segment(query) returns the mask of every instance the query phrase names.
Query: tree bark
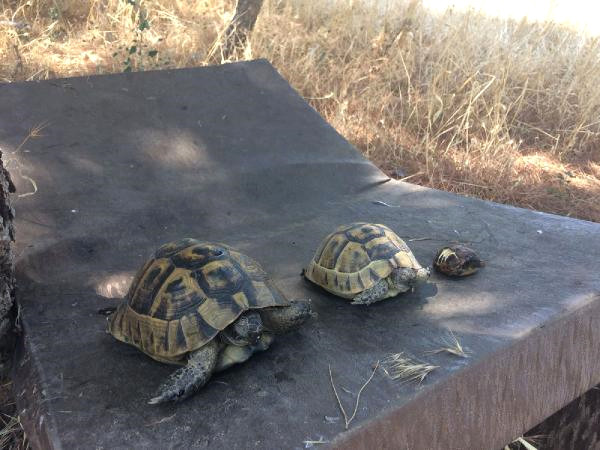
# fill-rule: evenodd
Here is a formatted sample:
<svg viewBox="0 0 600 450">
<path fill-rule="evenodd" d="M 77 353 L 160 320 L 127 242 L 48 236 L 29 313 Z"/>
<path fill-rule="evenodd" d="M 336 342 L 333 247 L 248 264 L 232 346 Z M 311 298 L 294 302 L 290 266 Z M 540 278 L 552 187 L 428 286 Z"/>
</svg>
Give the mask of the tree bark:
<svg viewBox="0 0 600 450">
<path fill-rule="evenodd" d="M 0 151 L 0 375 L 5 375 L 10 366 L 15 339 L 14 321 L 16 316 L 16 311 L 14 299 L 16 281 L 14 275 L 14 266 L 12 244 L 14 240 L 14 230 L 13 226 L 14 212 L 10 200 L 10 193 L 15 192 L 15 187 L 8 172 L 4 166 L 2 159 L 2 154 Z"/>
<path fill-rule="evenodd" d="M 263 0 L 238 0 L 234 16 L 225 33 L 225 39 L 223 53 L 224 58 L 227 59 L 234 54 L 236 50 L 244 47 L 250 34 L 254 27 L 263 2 Z"/>
</svg>

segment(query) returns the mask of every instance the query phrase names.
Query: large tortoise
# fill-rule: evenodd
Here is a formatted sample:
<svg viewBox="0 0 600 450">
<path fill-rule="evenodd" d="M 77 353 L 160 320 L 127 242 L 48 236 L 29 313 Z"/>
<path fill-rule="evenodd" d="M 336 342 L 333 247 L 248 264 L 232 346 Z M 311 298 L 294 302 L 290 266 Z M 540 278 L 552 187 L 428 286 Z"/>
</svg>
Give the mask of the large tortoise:
<svg viewBox="0 0 600 450">
<path fill-rule="evenodd" d="M 352 304 L 370 304 L 412 289 L 417 283 L 427 281 L 431 269 L 422 267 L 404 241 L 386 225 L 359 222 L 340 226 L 323 240 L 304 272 L 304 277 L 335 295 L 352 300 Z"/>
<path fill-rule="evenodd" d="M 226 245 L 202 242 L 188 238 L 162 245 L 137 273 L 125 299 L 109 319 L 108 330 L 116 339 L 134 346 L 156 360 L 166 363 L 183 365 L 164 382 L 149 403 L 153 404 L 186 398 L 202 387 L 213 373 L 245 361 L 255 352 L 266 350 L 274 340 L 273 335 L 286 332 L 299 326 L 310 316 L 310 301 L 289 301 L 274 285 L 256 261 Z"/>
</svg>

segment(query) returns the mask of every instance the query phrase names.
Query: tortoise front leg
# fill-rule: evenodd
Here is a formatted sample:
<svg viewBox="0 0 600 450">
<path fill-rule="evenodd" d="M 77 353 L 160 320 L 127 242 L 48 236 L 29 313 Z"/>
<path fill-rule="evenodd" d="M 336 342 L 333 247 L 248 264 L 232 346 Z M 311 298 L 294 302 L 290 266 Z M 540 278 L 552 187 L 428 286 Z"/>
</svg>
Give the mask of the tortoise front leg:
<svg viewBox="0 0 600 450">
<path fill-rule="evenodd" d="M 369 305 L 378 301 L 382 300 L 386 298 L 389 290 L 389 286 L 386 279 L 380 280 L 370 288 L 366 289 L 354 297 L 351 304 L 356 305 Z"/>
<path fill-rule="evenodd" d="M 311 305 L 309 300 L 292 300 L 291 305 L 284 307 L 272 307 L 261 309 L 260 314 L 266 329 L 276 334 L 282 334 L 297 328 L 303 324 L 312 313 Z"/>
<path fill-rule="evenodd" d="M 211 376 L 216 366 L 218 359 L 220 347 L 217 341 L 214 339 L 199 349 L 189 354 L 186 366 L 180 368 L 171 374 L 160 386 L 155 396 L 147 403 L 156 404 L 171 401 L 179 401 L 188 397 L 204 386 Z"/>
</svg>

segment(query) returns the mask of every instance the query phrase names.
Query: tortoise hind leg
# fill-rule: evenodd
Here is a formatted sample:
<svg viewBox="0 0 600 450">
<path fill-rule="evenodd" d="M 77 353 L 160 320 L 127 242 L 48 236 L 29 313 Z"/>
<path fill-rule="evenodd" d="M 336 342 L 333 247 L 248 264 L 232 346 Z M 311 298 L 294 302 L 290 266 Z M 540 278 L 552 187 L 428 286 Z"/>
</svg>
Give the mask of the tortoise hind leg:
<svg viewBox="0 0 600 450">
<path fill-rule="evenodd" d="M 282 334 L 297 328 L 305 322 L 312 313 L 311 305 L 309 300 L 292 300 L 290 305 L 285 307 L 271 307 L 260 310 L 260 314 L 266 329 L 276 334 Z"/>
<path fill-rule="evenodd" d="M 378 281 L 375 285 L 363 291 L 353 298 L 351 304 L 356 305 L 369 305 L 376 302 L 384 299 L 388 297 L 389 286 L 387 280 L 383 279 Z"/>
<path fill-rule="evenodd" d="M 188 397 L 204 386 L 211 376 L 217 364 L 220 347 L 216 340 L 213 340 L 194 352 L 190 353 L 186 366 L 180 368 L 171 374 L 160 386 L 155 396 L 147 403 L 156 404 L 171 401 L 179 401 Z"/>
</svg>

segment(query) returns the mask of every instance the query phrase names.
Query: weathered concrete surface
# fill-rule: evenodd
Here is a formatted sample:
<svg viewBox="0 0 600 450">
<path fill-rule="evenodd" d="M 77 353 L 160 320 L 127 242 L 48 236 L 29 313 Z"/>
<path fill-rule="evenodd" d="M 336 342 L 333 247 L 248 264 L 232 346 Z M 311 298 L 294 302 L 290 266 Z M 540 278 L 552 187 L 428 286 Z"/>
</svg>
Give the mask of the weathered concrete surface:
<svg viewBox="0 0 600 450">
<path fill-rule="evenodd" d="M 37 181 L 39 192 L 16 203 L 20 255 L 17 270 L 25 330 L 22 357 L 16 376 L 18 400 L 29 439 L 47 448 L 302 448 L 304 440 L 327 440 L 334 447 L 375 448 L 499 448 L 600 382 L 600 360 L 596 354 L 600 339 L 600 225 L 470 199 L 387 179 L 328 125 L 263 61 L 210 68 L 72 79 L 0 86 L 0 147 L 14 149 L 31 126 L 49 120 L 44 137 L 29 143 L 21 161 L 26 173 Z M 144 403 L 171 369 L 116 341 L 104 332 L 104 319 L 96 311 L 111 305 L 148 254 L 161 243 L 184 236 L 228 242 L 258 259 L 290 297 L 311 297 L 319 317 L 245 364 L 216 376 L 202 392 L 183 404 L 152 408 Z M 303 281 L 299 274 L 323 236 L 341 223 L 363 220 L 385 223 L 407 238 L 431 238 L 409 242 L 419 260 L 429 264 L 439 246 L 453 240 L 469 242 L 488 263 L 480 275 L 457 281 L 433 275 L 430 283 L 416 292 L 366 308 L 352 307 Z M 345 432 L 327 372 L 330 366 L 346 409 L 351 411 L 354 399 L 340 387 L 356 392 L 370 374 L 372 365 L 390 352 L 402 351 L 441 366 L 422 385 L 394 383 L 379 370 L 363 393 L 351 431 Z M 423 353 L 436 348 L 451 328 L 471 354 L 469 359 Z"/>
</svg>

